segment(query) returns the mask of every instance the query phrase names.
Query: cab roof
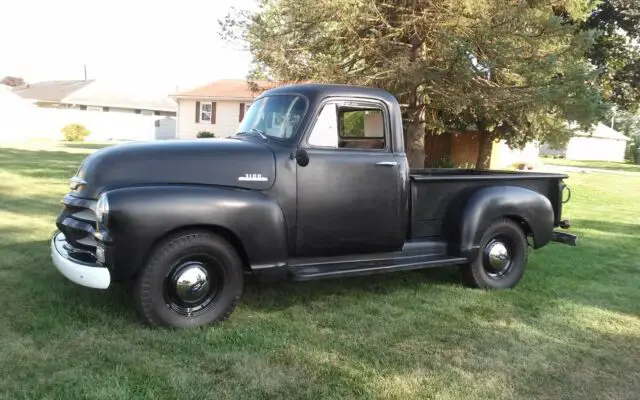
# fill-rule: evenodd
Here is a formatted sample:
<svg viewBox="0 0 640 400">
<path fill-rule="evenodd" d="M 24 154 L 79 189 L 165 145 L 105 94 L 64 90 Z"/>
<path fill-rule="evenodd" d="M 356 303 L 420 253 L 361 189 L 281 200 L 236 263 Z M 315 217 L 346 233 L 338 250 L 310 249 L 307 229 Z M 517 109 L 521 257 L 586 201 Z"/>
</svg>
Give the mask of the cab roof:
<svg viewBox="0 0 640 400">
<path fill-rule="evenodd" d="M 302 83 L 304 84 L 295 84 L 285 85 L 265 91 L 255 99 L 276 94 L 298 94 L 308 98 L 311 102 L 328 97 L 338 97 L 342 96 L 353 97 L 361 97 L 372 98 L 384 101 L 388 103 L 397 103 L 396 98 L 389 92 L 383 89 L 378 88 L 352 85 L 339 84 Z"/>
</svg>

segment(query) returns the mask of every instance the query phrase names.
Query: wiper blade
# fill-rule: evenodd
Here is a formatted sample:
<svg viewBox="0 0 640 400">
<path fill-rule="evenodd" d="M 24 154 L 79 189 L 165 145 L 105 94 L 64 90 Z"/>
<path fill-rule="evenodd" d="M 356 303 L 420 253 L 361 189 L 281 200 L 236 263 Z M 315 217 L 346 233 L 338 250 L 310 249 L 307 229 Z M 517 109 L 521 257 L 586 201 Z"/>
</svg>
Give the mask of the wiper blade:
<svg viewBox="0 0 640 400">
<path fill-rule="evenodd" d="M 267 140 L 267 137 L 264 131 L 255 128 L 251 128 L 250 131 L 251 132 L 256 133 L 265 140 Z"/>
<path fill-rule="evenodd" d="M 268 138 L 265 133 L 264 131 L 254 128 L 250 128 L 249 131 L 244 132 L 238 132 L 237 135 L 248 134 L 246 135 L 252 134 L 256 134 L 262 138 L 262 139 L 267 140 Z"/>
</svg>

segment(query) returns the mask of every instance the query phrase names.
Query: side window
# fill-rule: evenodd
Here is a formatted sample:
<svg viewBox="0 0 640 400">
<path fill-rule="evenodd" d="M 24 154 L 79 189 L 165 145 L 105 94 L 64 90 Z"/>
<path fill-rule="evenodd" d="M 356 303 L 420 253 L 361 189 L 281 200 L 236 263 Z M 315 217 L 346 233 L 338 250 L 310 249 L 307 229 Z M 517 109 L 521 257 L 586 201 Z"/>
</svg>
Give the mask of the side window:
<svg viewBox="0 0 640 400">
<path fill-rule="evenodd" d="M 338 148 L 338 136 L 336 106 L 335 104 L 326 104 L 318 116 L 312 131 L 309 137 L 308 141 L 311 146 L 324 147 Z"/>
<path fill-rule="evenodd" d="M 382 110 L 378 108 L 356 107 L 343 107 L 332 104 L 326 104 L 320 114 L 309 138 L 309 144 L 313 146 L 350 149 L 359 149 L 380 150 L 386 148 L 386 142 L 384 126 L 384 116 Z"/>
</svg>

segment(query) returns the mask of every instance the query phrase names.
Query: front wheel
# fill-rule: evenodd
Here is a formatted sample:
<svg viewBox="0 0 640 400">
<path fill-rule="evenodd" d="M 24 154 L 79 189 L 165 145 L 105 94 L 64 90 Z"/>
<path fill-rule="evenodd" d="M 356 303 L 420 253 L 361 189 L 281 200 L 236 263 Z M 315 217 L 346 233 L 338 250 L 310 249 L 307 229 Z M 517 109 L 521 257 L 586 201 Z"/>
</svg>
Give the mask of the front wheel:
<svg viewBox="0 0 640 400">
<path fill-rule="evenodd" d="M 463 280 L 470 286 L 485 289 L 505 289 L 515 287 L 522 277 L 527 263 L 527 255 L 528 245 L 526 237 L 521 227 L 513 220 L 503 218 L 497 220 L 487 228 L 480 242 L 480 249 L 475 259 L 469 264 L 462 267 Z"/>
<path fill-rule="evenodd" d="M 201 326 L 227 319 L 235 307 L 241 296 L 243 288 L 243 270 L 241 260 L 233 246 L 219 236 L 208 232 L 195 231 L 178 234 L 168 238 L 158 245 L 152 252 L 147 263 L 135 281 L 132 293 L 137 310 L 149 325 L 185 328 Z"/>
</svg>

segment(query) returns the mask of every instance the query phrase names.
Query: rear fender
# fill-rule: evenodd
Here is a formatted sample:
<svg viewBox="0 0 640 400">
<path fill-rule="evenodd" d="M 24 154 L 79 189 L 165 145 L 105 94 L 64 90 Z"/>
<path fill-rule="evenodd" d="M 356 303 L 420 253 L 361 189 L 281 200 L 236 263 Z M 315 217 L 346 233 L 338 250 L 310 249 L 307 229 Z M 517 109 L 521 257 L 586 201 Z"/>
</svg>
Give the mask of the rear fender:
<svg viewBox="0 0 640 400">
<path fill-rule="evenodd" d="M 450 215 L 456 215 L 456 220 L 449 220 L 448 224 L 458 226 L 451 232 L 450 242 L 456 244 L 461 255 L 473 259 L 477 253 L 482 236 L 492 222 L 503 217 L 511 218 L 518 222 L 524 223 L 524 229 L 533 236 L 533 248 L 539 248 L 549 243 L 552 237 L 554 222 L 554 213 L 551 201 L 539 193 L 526 188 L 511 186 L 492 186 L 482 188 L 473 192 L 460 211 Z"/>
<path fill-rule="evenodd" d="M 143 264 L 148 253 L 156 242 L 171 232 L 188 227 L 217 227 L 233 233 L 240 242 L 252 269 L 262 269 L 284 265 L 287 258 L 286 235 L 286 225 L 283 213 L 277 202 L 260 192 L 248 190 L 223 187 L 165 186 L 154 186 L 150 187 L 124 188 L 108 192 L 110 210 L 108 227 L 114 250 L 114 271 L 116 280 L 123 281 L 130 279 Z"/>
</svg>

